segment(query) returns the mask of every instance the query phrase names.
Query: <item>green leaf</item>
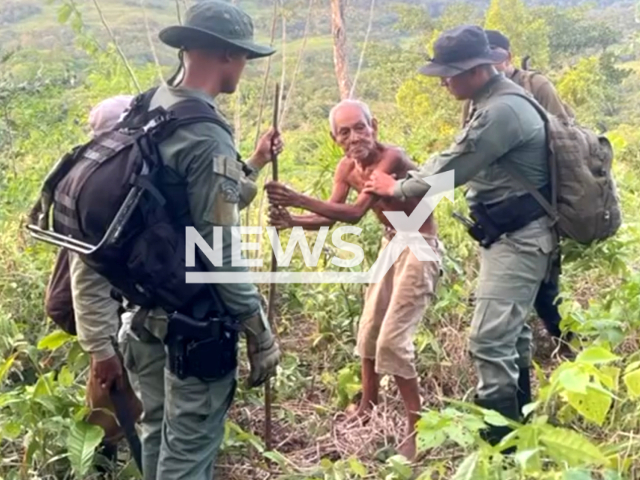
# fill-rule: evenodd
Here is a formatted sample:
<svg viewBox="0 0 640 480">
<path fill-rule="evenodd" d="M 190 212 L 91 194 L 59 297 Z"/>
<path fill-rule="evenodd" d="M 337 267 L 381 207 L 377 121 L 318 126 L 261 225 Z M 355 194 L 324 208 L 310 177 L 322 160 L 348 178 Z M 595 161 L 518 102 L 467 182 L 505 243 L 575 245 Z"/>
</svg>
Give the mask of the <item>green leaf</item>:
<svg viewBox="0 0 640 480">
<path fill-rule="evenodd" d="M 417 437 L 416 436 L 417 449 L 422 452 L 429 449 L 436 448 L 443 444 L 447 438 L 445 434 L 442 430 L 425 430 L 418 430 Z"/>
<path fill-rule="evenodd" d="M 517 463 L 521 465 L 525 471 L 526 470 L 531 460 L 533 459 L 536 465 L 531 469 L 535 471 L 540 469 L 539 455 L 538 455 L 540 448 L 534 448 L 536 449 L 524 450 L 518 449 L 518 451 L 514 457 Z M 538 460 L 535 459 L 538 458 Z"/>
<path fill-rule="evenodd" d="M 611 366 L 604 366 L 599 369 L 601 373 L 600 378 L 604 385 L 611 390 L 617 391 L 618 389 L 619 380 L 621 369 L 617 367 Z"/>
<path fill-rule="evenodd" d="M 9 422 L 2 426 L 2 434 L 7 438 L 11 440 L 18 438 L 22 430 L 22 426 L 19 422 L 14 420 Z"/>
<path fill-rule="evenodd" d="M 283 455 L 276 451 L 269 451 L 267 452 L 263 452 L 263 456 L 268 459 L 279 465 L 281 468 L 286 469 L 288 464 L 287 460 Z"/>
<path fill-rule="evenodd" d="M 612 403 L 612 398 L 607 394 L 590 387 L 586 395 L 572 392 L 567 392 L 567 399 L 570 405 L 584 417 L 594 422 L 600 426 L 603 425 Z"/>
<path fill-rule="evenodd" d="M 604 348 L 596 346 L 593 346 L 581 352 L 576 358 L 576 363 L 582 362 L 595 364 L 602 363 L 606 363 L 618 360 L 621 358 Z"/>
<path fill-rule="evenodd" d="M 80 34 L 82 30 L 83 24 L 82 19 L 79 14 L 76 13 L 71 20 L 70 24 L 72 29 L 76 34 Z"/>
<path fill-rule="evenodd" d="M 474 439 L 468 430 L 461 425 L 456 423 L 454 423 L 444 429 L 448 437 L 462 447 L 468 446 L 474 443 Z"/>
<path fill-rule="evenodd" d="M 484 414 L 484 418 L 485 422 L 491 425 L 498 426 L 508 426 L 509 424 L 507 420 L 503 416 L 497 412 L 493 410 L 487 410 Z"/>
<path fill-rule="evenodd" d="M 56 330 L 45 337 L 38 342 L 37 348 L 40 350 L 55 350 L 59 348 L 68 342 L 74 339 L 74 337 L 61 330 Z"/>
<path fill-rule="evenodd" d="M 66 366 L 63 366 L 60 372 L 58 377 L 58 381 L 61 386 L 66 388 L 72 385 L 74 381 L 74 377 L 72 373 L 69 368 L 65 365 Z"/>
<path fill-rule="evenodd" d="M 62 24 L 66 23 L 73 10 L 72 11 L 72 6 L 69 4 L 65 3 L 59 8 L 58 13 L 58 22 Z"/>
<path fill-rule="evenodd" d="M 0 366 L 0 383 L 2 382 L 9 371 L 13 365 L 14 361 L 18 354 L 18 352 L 16 352 L 6 359 Z"/>
<path fill-rule="evenodd" d="M 595 465 L 603 465 L 607 463 L 607 459 L 597 446 L 591 443 L 588 439 L 576 432 L 562 428 L 547 426 L 540 435 L 540 441 L 546 448 L 547 454 L 555 460 L 560 466 L 565 462 L 572 466 Z"/>
<path fill-rule="evenodd" d="M 634 370 L 636 370 L 640 368 L 640 361 L 634 361 L 626 366 L 625 371 L 625 373 L 629 373 Z"/>
<path fill-rule="evenodd" d="M 623 380 L 627 388 L 629 395 L 632 399 L 638 398 L 640 395 L 640 369 L 638 370 L 632 371 L 624 375 Z"/>
<path fill-rule="evenodd" d="M 357 475 L 362 478 L 364 478 L 367 474 L 367 470 L 365 466 L 355 458 L 354 459 L 353 457 L 349 459 L 349 465 L 351 470 Z"/>
<path fill-rule="evenodd" d="M 46 374 L 39 377 L 34 389 L 33 397 L 36 398 L 43 396 L 51 395 L 53 393 L 52 389 L 53 385 L 53 376 L 56 372 L 50 372 Z"/>
<path fill-rule="evenodd" d="M 69 454 L 69 459 L 74 472 L 78 477 L 85 477 L 92 467 L 93 463 L 95 449 L 100 443 L 104 435 L 104 430 L 99 426 L 90 424 L 84 421 L 74 422 L 69 434 L 67 441 L 67 447 Z"/>
<path fill-rule="evenodd" d="M 593 480 L 592 475 L 587 471 L 581 469 L 579 470 L 575 470 L 571 469 L 573 470 L 568 470 L 564 472 L 562 480 Z"/>
<path fill-rule="evenodd" d="M 470 455 L 465 458 L 456 471 L 453 480 L 478 480 L 478 475 L 477 477 L 476 472 L 479 466 L 480 458 L 480 452 L 476 451 Z"/>
<path fill-rule="evenodd" d="M 584 372 L 576 368 L 563 371 L 558 377 L 558 381 L 563 388 L 568 391 L 583 394 L 587 393 L 586 389 L 589 382 L 589 376 Z"/>
<path fill-rule="evenodd" d="M 541 402 L 537 401 L 533 402 L 526 405 L 522 408 L 522 412 L 525 417 L 529 416 L 532 412 L 534 412 Z"/>
<path fill-rule="evenodd" d="M 413 473 L 411 467 L 408 463 L 406 459 L 401 455 L 394 455 L 387 459 L 386 463 L 391 466 L 395 474 L 399 475 L 401 479 L 402 478 L 411 478 Z"/>
</svg>

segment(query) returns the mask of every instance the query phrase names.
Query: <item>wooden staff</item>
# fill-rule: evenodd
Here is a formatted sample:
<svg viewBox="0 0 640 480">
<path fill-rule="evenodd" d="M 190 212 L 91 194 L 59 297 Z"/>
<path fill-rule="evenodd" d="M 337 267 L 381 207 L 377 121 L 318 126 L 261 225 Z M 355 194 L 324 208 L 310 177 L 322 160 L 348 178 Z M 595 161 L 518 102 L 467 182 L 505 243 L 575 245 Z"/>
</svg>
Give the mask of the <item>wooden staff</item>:
<svg viewBox="0 0 640 480">
<path fill-rule="evenodd" d="M 272 399 L 270 378 L 265 383 L 265 442 L 267 451 L 271 451 L 271 409 Z M 269 324 L 274 335 L 276 335 L 277 332 L 274 320 L 275 310 L 275 296 L 276 288 L 275 283 L 270 283 L 269 288 L 268 311 L 267 316 Z M 273 127 L 275 133 L 278 127 L 279 99 L 280 88 L 278 83 L 276 83 L 275 94 L 275 103 L 273 117 Z M 273 181 L 278 181 L 278 159 L 272 148 L 272 175 Z M 277 271 L 277 260 L 275 250 L 272 249 L 271 266 L 271 272 L 274 273 Z"/>
</svg>

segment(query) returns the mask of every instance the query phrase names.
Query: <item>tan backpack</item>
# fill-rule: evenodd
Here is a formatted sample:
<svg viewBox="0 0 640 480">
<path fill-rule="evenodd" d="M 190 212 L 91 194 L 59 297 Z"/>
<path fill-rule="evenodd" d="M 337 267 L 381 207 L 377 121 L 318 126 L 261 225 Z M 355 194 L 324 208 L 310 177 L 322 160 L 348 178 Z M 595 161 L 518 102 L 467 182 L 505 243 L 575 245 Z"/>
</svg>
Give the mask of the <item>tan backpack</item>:
<svg viewBox="0 0 640 480">
<path fill-rule="evenodd" d="M 551 176 L 552 202 L 551 204 L 540 194 L 533 184 L 518 171 L 512 164 L 502 164 L 507 172 L 533 195 L 554 221 L 560 235 L 586 245 L 612 237 L 618 230 L 622 222 L 620 202 L 612 172 L 613 148 L 606 136 L 597 134 L 572 122 L 567 123 L 548 113 L 531 97 L 521 92 L 508 89 L 500 94 L 514 94 L 526 99 L 534 106 L 545 123 L 549 153 L 549 164 Z"/>
</svg>

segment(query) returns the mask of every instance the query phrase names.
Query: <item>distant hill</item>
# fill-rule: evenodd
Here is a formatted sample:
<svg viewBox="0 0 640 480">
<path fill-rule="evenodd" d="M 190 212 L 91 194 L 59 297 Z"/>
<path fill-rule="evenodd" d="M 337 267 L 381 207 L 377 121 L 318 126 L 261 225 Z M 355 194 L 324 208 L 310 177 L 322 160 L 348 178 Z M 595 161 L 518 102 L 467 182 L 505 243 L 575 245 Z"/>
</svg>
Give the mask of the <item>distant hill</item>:
<svg viewBox="0 0 640 480">
<path fill-rule="evenodd" d="M 189 0 L 96 0 L 103 12 L 105 18 L 126 53 L 135 61 L 152 61 L 149 45 L 150 36 L 163 64 L 169 53 L 156 39 L 157 33 L 162 27 L 177 21 L 177 4 L 183 12 Z M 69 25 L 60 25 L 57 19 L 65 0 L 54 0 L 47 2 L 40 0 L 1 0 L 0 5 L 0 50 L 5 51 L 19 47 L 51 50 L 59 47 L 67 50 L 72 48 L 75 35 Z M 403 33 L 390 28 L 397 20 L 395 5 L 408 5 L 423 6 L 430 16 L 439 16 L 445 7 L 454 3 L 450 0 L 376 0 L 372 38 L 398 39 Z M 238 4 L 253 16 L 258 37 L 265 41 L 271 29 L 273 3 L 269 0 L 238 0 Z M 369 17 L 370 0 L 349 0 L 346 14 L 349 33 L 357 41 L 361 41 L 367 26 Z M 301 38 L 304 31 L 308 0 L 286 0 L 284 4 L 288 14 L 287 39 L 294 40 Z M 92 0 L 74 0 L 89 30 L 101 39 L 108 39 Z M 330 34 L 328 2 L 320 2 L 316 0 L 314 14 L 311 18 L 310 31 L 311 36 L 325 36 Z M 528 0 L 532 4 L 551 4 L 567 6 L 583 3 L 596 4 L 600 6 L 633 6 L 634 2 L 627 0 Z M 489 0 L 470 0 L 465 2 L 484 8 L 489 4 Z M 277 25 L 276 38 L 281 38 L 281 24 Z"/>
</svg>

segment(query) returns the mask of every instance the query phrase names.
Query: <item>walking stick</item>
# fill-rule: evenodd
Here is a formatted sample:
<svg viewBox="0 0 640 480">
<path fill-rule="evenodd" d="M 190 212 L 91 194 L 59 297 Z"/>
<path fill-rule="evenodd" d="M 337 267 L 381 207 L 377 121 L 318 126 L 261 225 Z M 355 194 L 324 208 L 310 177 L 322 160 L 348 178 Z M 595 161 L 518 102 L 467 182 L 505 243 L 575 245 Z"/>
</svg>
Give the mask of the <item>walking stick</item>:
<svg viewBox="0 0 640 480">
<path fill-rule="evenodd" d="M 265 384 L 265 442 L 267 451 L 271 451 L 271 409 L 272 397 L 271 382 L 268 378 Z M 269 324 L 274 335 L 277 333 L 274 322 L 275 306 L 275 292 L 276 290 L 275 283 L 270 283 L 269 288 L 268 311 L 267 316 Z M 279 98 L 279 84 L 276 82 L 275 93 L 275 103 L 273 117 L 273 129 L 277 132 L 278 124 Z M 272 152 L 272 175 L 273 181 L 278 181 L 278 159 L 276 154 Z M 275 251 L 272 248 L 271 267 L 271 273 L 277 272 L 277 260 Z"/>
</svg>

